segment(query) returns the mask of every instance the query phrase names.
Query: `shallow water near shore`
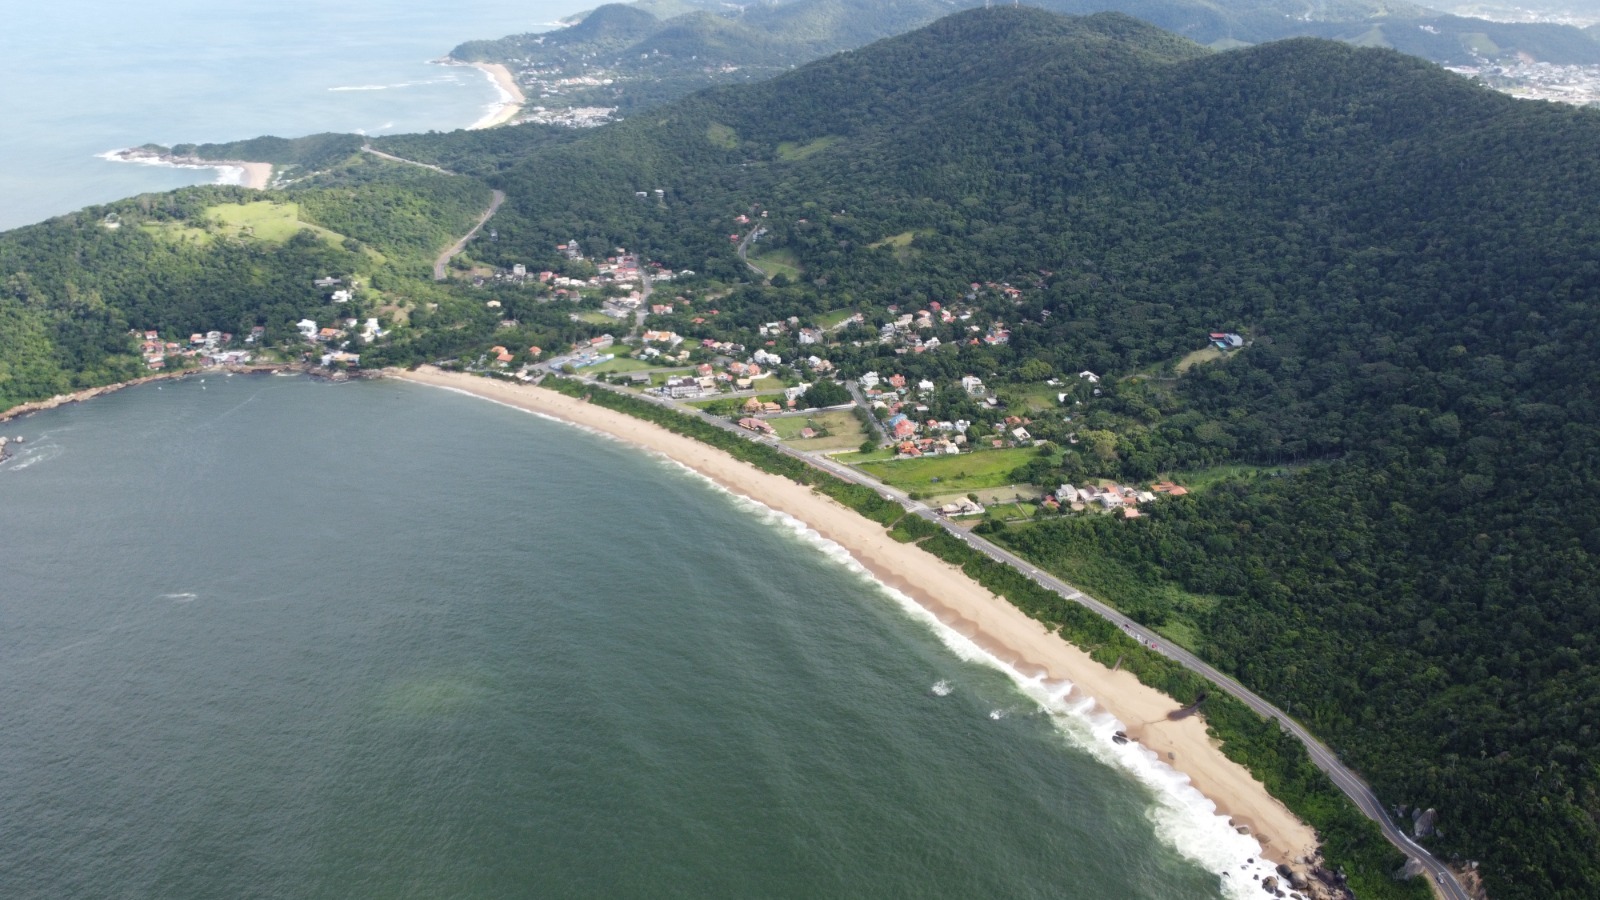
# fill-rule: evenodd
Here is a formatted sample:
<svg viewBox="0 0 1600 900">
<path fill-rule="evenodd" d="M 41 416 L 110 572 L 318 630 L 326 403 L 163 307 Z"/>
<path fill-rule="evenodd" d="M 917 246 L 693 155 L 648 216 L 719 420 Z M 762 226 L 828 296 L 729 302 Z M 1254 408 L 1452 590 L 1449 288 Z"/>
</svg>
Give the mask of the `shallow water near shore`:
<svg viewBox="0 0 1600 900">
<path fill-rule="evenodd" d="M 1094 724 L 1048 713 L 1000 672 L 953 647 L 861 573 L 831 556 L 795 524 L 631 448 L 509 409 L 414 385 L 212 376 L 137 388 L 6 424 L 27 439 L 17 457 L 0 465 L 0 526 L 9 539 L 0 587 L 0 807 L 8 812 L 0 849 L 0 896 L 797 896 L 1219 897 L 1219 876 L 1176 849 L 1164 803 L 1148 785 L 1085 749 Z"/>
<path fill-rule="evenodd" d="M 476 69 L 427 64 L 465 41 L 548 29 L 552 21 L 587 7 L 576 0 L 475 0 L 470 4 L 424 3 L 413 0 L 243 0 L 222 4 L 183 0 L 151 0 L 134 4 L 84 3 L 8 4 L 0 55 L 0 205 L 0 230 L 123 197 L 218 180 L 219 171 L 114 163 L 98 157 L 109 151 L 148 143 L 225 142 L 269 134 L 291 137 L 320 132 L 401 133 L 464 128 L 481 119 L 501 96 L 491 79 Z"/>
</svg>

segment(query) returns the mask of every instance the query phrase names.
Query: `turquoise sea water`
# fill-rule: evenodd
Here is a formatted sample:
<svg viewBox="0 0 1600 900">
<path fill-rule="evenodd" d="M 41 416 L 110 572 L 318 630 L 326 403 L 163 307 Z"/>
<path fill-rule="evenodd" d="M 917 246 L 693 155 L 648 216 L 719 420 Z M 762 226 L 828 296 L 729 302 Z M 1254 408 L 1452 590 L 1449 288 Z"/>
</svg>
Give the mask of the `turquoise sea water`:
<svg viewBox="0 0 1600 900">
<path fill-rule="evenodd" d="M 329 384 L 292 376 L 210 377 L 130 390 L 0 426 L 27 441 L 0 473 L 0 897 L 964 897 L 1192 898 L 1260 894 L 1239 867 L 1252 845 L 1108 739 L 1107 725 L 1040 699 L 918 616 L 805 530 L 676 466 L 608 440 L 469 397 L 397 382 Z"/>
<path fill-rule="evenodd" d="M 465 4 L 413 0 L 231 0 L 225 3 L 178 0 L 113 3 L 94 0 L 6 4 L 0 34 L 0 230 L 27 224 L 95 203 L 214 180 L 213 170 L 182 170 L 108 162 L 97 155 L 145 143 L 229 141 L 267 134 L 294 136 L 325 131 L 387 133 L 456 129 L 477 121 L 498 96 L 487 77 L 477 70 L 427 65 L 463 41 L 545 29 L 556 19 L 586 7 L 580 0 L 474 0 Z"/>
</svg>

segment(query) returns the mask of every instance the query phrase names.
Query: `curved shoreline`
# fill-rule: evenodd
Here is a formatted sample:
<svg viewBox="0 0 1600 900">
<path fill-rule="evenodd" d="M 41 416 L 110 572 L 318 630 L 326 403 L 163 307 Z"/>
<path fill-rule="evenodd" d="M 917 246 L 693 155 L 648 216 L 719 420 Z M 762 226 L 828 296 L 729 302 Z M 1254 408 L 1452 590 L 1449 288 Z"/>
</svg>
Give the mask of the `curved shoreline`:
<svg viewBox="0 0 1600 900">
<path fill-rule="evenodd" d="M 126 148 L 105 153 L 100 156 L 108 161 L 191 169 L 213 169 L 219 171 L 218 183 L 230 184 L 235 183 L 252 190 L 264 190 L 270 186 L 274 172 L 273 164 L 263 162 L 234 160 L 208 160 L 190 156 L 178 156 L 167 153 L 159 153 L 141 148 Z M 227 173 L 231 171 L 239 172 L 239 180 L 235 182 L 228 180 Z"/>
<path fill-rule="evenodd" d="M 0 423 L 36 412 L 55 409 L 65 405 L 82 402 L 128 388 L 160 381 L 180 380 L 195 375 L 218 373 L 249 374 L 290 370 L 309 371 L 308 367 L 298 363 L 272 363 L 268 364 L 185 369 L 158 373 L 129 380 L 54 396 L 41 400 L 25 402 L 4 410 L 0 410 Z"/>
<path fill-rule="evenodd" d="M 465 66 L 477 69 L 487 75 L 499 94 L 498 102 L 484 115 L 465 130 L 481 130 L 509 123 L 519 114 L 526 102 L 526 98 L 509 69 L 503 63 L 465 62 L 446 56 L 432 62 L 448 66 Z"/>
<path fill-rule="evenodd" d="M 414 372 L 388 371 L 384 374 L 411 382 L 454 390 L 587 428 L 665 456 L 733 492 L 796 519 L 844 550 L 883 584 L 899 592 L 1014 673 L 1020 682 L 1036 684 L 1063 705 L 1087 703 L 1120 721 L 1150 754 L 1154 764 L 1180 774 L 1234 824 L 1247 825 L 1264 858 L 1307 872 L 1317 853 L 1317 836 L 1244 768 L 1224 755 L 1198 715 L 1172 721 L 1166 715 L 1178 707 L 1175 700 L 1139 682 L 1130 672 L 1109 670 L 958 570 L 915 546 L 894 541 L 882 527 L 812 489 L 738 461 L 722 451 L 653 424 L 548 390 L 424 367 Z"/>
</svg>

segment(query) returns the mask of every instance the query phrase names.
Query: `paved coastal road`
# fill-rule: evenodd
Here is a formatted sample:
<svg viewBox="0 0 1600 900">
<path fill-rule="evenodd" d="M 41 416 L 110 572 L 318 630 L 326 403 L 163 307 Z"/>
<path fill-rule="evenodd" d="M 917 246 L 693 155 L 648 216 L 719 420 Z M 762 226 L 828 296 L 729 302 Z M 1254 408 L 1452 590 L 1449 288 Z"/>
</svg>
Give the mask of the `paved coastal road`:
<svg viewBox="0 0 1600 900">
<path fill-rule="evenodd" d="M 1330 749 L 1286 713 L 1183 648 L 1170 645 L 1161 637 L 1109 606 L 991 542 L 957 528 L 933 510 L 899 490 L 824 456 L 797 451 L 772 438 L 755 436 L 731 422 L 654 395 L 642 395 L 590 381 L 593 386 L 647 398 L 695 416 L 725 430 L 762 443 L 848 481 L 868 486 L 883 496 L 901 503 L 908 511 L 936 523 L 986 556 L 1018 569 L 1040 585 L 1078 603 L 1119 626 L 1146 645 L 1212 681 L 1221 690 L 1245 703 L 1259 714 L 1273 719 L 1305 745 L 1313 763 L 1335 783 L 1402 853 L 1421 864 L 1436 893 L 1447 900 L 1472 900 L 1441 861 L 1406 835 L 1388 815 L 1379 799 L 1361 777 L 1344 765 Z"/>
<path fill-rule="evenodd" d="M 447 175 L 454 175 L 455 173 L 436 165 L 421 162 L 400 157 L 377 150 L 368 145 L 363 145 L 362 151 L 375 156 L 394 162 L 427 169 Z"/>
</svg>

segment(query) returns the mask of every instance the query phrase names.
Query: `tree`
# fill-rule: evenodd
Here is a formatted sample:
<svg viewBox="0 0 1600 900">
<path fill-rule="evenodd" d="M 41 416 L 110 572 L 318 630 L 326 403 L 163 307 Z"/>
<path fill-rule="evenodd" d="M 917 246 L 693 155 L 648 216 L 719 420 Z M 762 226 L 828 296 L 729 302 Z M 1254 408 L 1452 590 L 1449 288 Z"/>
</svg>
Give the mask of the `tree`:
<svg viewBox="0 0 1600 900">
<path fill-rule="evenodd" d="M 808 408 L 816 408 L 840 405 L 850 402 L 850 396 L 848 390 L 843 386 L 833 381 L 819 380 L 811 385 L 800 399 L 801 405 Z"/>
</svg>

